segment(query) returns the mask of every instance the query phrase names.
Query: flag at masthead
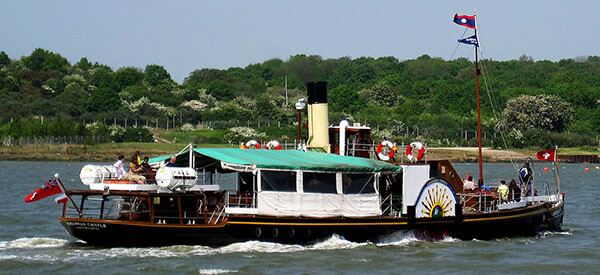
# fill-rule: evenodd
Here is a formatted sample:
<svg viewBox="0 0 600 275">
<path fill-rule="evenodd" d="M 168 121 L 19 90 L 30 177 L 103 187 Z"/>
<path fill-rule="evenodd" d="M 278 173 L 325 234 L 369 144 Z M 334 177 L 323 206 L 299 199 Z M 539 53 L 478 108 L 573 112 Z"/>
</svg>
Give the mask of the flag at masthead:
<svg viewBox="0 0 600 275">
<path fill-rule="evenodd" d="M 479 186 L 481 187 L 484 183 L 483 179 L 482 160 L 482 150 L 481 127 L 480 100 L 479 83 L 479 75 L 478 56 L 479 40 L 477 34 L 477 30 L 476 25 L 477 25 L 475 12 L 472 16 L 455 14 L 453 21 L 457 24 L 463 26 L 474 29 L 474 35 L 469 37 L 458 40 L 458 42 L 467 44 L 471 44 L 475 46 L 475 65 L 476 87 L 477 105 L 478 145 L 479 152 L 478 153 L 479 175 Z"/>
</svg>

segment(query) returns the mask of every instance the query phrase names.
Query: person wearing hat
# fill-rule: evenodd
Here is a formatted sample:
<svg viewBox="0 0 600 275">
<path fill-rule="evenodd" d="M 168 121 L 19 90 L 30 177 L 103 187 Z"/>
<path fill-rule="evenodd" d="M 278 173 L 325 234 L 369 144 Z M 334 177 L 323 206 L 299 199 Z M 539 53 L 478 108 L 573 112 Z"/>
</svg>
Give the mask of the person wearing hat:
<svg viewBox="0 0 600 275">
<path fill-rule="evenodd" d="M 467 173 L 465 176 L 465 179 L 463 183 L 463 188 L 464 190 L 473 191 L 477 189 L 477 187 L 473 181 L 473 176 L 472 178 L 471 174 Z"/>
</svg>

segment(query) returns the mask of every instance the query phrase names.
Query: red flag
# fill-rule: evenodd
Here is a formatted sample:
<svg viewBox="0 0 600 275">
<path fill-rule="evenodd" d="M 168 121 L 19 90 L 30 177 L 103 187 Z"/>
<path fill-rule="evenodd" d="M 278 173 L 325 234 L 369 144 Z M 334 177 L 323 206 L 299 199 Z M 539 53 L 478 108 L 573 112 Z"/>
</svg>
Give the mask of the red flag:
<svg viewBox="0 0 600 275">
<path fill-rule="evenodd" d="M 68 196 L 67 198 L 66 194 L 62 193 L 61 195 L 55 198 L 55 202 L 59 204 L 64 203 L 66 203 L 68 200 Z"/>
<path fill-rule="evenodd" d="M 25 202 L 27 203 L 39 200 L 43 198 L 57 194 L 62 192 L 62 191 L 58 183 L 54 178 L 53 180 L 47 181 L 43 186 L 32 193 L 25 198 Z"/>
<path fill-rule="evenodd" d="M 555 161 L 555 150 L 547 150 L 545 151 L 541 151 L 537 153 L 537 158 L 543 161 Z"/>
</svg>

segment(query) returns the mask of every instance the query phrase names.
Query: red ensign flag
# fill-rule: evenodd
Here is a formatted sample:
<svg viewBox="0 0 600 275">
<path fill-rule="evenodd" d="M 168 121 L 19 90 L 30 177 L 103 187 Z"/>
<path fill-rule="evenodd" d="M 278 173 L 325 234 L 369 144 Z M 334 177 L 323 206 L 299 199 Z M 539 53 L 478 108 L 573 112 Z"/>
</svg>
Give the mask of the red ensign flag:
<svg viewBox="0 0 600 275">
<path fill-rule="evenodd" d="M 62 191 L 58 183 L 55 179 L 54 179 L 47 182 L 40 188 L 35 191 L 31 194 L 26 197 L 25 200 L 26 203 L 39 200 L 40 199 L 57 194 L 62 192 Z"/>
</svg>

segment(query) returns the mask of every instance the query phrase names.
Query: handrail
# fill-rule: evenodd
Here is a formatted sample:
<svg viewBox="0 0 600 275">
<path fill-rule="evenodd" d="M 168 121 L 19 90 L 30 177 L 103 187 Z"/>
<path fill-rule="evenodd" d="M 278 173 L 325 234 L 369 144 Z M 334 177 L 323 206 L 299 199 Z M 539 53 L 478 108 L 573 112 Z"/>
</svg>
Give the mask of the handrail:
<svg viewBox="0 0 600 275">
<path fill-rule="evenodd" d="M 385 203 L 389 200 L 389 204 L 386 208 L 382 210 L 382 215 L 386 213 L 386 212 L 392 208 L 392 194 L 391 194 L 386 197 L 386 198 L 382 200 L 380 204 L 380 208 L 382 208 Z M 390 213 L 391 215 L 391 210 Z"/>
<path fill-rule="evenodd" d="M 223 213 L 225 212 L 226 206 L 228 207 L 229 194 L 228 191 L 225 191 L 225 192 L 219 203 L 217 203 L 215 211 L 213 211 L 208 221 L 209 225 L 210 223 L 217 224 Z M 217 211 L 219 211 L 219 213 L 217 217 L 214 222 L 215 223 L 212 222 L 214 216 Z"/>
</svg>

